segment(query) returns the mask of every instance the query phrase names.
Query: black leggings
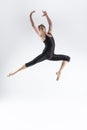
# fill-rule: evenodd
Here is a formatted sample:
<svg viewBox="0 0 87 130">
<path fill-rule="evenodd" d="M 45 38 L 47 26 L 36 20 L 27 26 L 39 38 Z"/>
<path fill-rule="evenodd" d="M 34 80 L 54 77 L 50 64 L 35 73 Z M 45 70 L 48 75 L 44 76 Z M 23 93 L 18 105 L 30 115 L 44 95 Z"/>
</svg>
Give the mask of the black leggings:
<svg viewBox="0 0 87 130">
<path fill-rule="evenodd" d="M 57 55 L 56 54 L 49 52 L 45 52 L 44 54 L 44 52 L 38 56 L 31 61 L 25 64 L 26 67 L 29 67 L 39 62 L 46 60 L 58 61 L 61 60 L 68 61 L 69 62 L 70 61 L 70 57 L 66 55 L 59 55 L 61 54 Z"/>
</svg>

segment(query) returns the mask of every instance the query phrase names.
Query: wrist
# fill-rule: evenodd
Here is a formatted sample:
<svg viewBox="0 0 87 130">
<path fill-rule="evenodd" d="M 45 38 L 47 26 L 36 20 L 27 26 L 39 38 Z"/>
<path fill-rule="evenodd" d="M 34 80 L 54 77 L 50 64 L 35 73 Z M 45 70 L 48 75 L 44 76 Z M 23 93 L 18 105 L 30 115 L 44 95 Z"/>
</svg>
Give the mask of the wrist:
<svg viewBox="0 0 87 130">
<path fill-rule="evenodd" d="M 28 15 L 31 17 L 32 17 L 32 14 Z"/>
<path fill-rule="evenodd" d="M 34 24 L 31 25 L 34 27 Z"/>
<path fill-rule="evenodd" d="M 48 14 L 45 14 L 46 17 L 48 17 Z"/>
</svg>

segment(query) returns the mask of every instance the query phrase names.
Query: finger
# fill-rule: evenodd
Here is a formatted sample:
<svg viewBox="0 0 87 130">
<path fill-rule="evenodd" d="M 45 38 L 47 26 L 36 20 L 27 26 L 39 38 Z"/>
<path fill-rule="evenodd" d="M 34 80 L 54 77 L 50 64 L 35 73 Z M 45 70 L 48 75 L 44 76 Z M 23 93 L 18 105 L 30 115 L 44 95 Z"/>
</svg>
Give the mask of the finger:
<svg viewBox="0 0 87 130">
<path fill-rule="evenodd" d="M 42 13 L 45 14 L 45 11 L 42 10 Z"/>
<path fill-rule="evenodd" d="M 46 13 L 46 11 L 41 11 L 44 13 Z"/>
<path fill-rule="evenodd" d="M 41 16 L 44 17 L 46 15 L 44 14 Z"/>
<path fill-rule="evenodd" d="M 31 14 L 35 13 L 34 9 L 30 14 Z"/>
<path fill-rule="evenodd" d="M 42 10 L 42 12 L 47 12 L 44 10 Z"/>
<path fill-rule="evenodd" d="M 32 11 L 35 12 L 35 10 Z"/>
<path fill-rule="evenodd" d="M 34 11 L 31 12 L 32 14 L 36 12 Z"/>
</svg>

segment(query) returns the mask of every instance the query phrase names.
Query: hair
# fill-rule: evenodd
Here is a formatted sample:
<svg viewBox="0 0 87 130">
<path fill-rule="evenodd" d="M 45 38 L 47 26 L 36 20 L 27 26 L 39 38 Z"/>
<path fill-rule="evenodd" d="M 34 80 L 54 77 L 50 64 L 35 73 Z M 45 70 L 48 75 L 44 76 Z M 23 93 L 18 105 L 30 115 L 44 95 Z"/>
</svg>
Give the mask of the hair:
<svg viewBox="0 0 87 130">
<path fill-rule="evenodd" d="M 38 28 L 43 27 L 45 28 L 46 27 L 42 24 L 41 23 L 38 27 Z"/>
</svg>

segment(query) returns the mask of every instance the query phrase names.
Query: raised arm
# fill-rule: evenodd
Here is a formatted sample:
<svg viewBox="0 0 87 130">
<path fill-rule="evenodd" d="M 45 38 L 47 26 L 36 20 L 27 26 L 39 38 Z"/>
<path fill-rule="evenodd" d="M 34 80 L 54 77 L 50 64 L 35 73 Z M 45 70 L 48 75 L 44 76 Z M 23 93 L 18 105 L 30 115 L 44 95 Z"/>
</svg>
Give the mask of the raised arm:
<svg viewBox="0 0 87 130">
<path fill-rule="evenodd" d="M 30 21 L 33 28 L 38 35 L 39 35 L 38 29 L 36 27 L 32 18 L 33 13 L 35 13 L 35 11 L 32 11 L 29 16 L 30 16 Z"/>
<path fill-rule="evenodd" d="M 42 11 L 43 13 L 42 17 L 43 16 L 45 16 L 48 22 L 49 26 L 48 32 L 51 33 L 52 33 L 52 22 L 48 15 L 46 11 Z"/>
</svg>

